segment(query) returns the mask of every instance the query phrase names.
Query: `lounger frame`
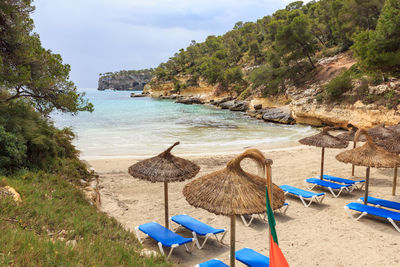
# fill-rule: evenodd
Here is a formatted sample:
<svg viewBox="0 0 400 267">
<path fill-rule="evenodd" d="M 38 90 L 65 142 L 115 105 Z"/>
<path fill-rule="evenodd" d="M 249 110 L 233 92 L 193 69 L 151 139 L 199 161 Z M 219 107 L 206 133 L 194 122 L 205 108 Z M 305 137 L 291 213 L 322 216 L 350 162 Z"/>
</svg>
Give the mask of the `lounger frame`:
<svg viewBox="0 0 400 267">
<path fill-rule="evenodd" d="M 199 236 L 204 236 L 205 238 L 201 244 L 196 233 L 197 232 L 192 231 L 193 239 L 198 249 L 202 249 L 206 243 L 209 238 L 209 237 L 214 236 L 217 242 L 223 245 L 225 245 L 223 242 L 223 240 L 227 232 L 225 228 L 224 231 L 222 234 L 221 238 L 218 238 L 218 234 L 208 233 L 205 235 L 201 235 Z M 180 226 L 190 231 L 189 229 L 188 229 L 184 226 L 172 220 L 172 217 L 170 217 L 169 220 L 171 228 L 171 230 L 175 233 L 178 228 Z M 174 228 L 172 228 L 173 223 L 177 225 L 178 225 L 178 227 Z"/>
<path fill-rule="evenodd" d="M 147 237 L 149 237 L 149 235 L 139 230 L 139 226 L 138 225 L 135 229 L 136 236 L 141 244 L 143 243 L 143 242 L 140 236 L 140 232 L 141 232 Z M 195 245 L 194 238 L 192 238 L 192 246 L 190 247 L 187 246 L 187 243 L 183 244 L 184 245 L 187 252 L 190 253 L 192 252 Z M 170 246 L 170 250 L 166 258 L 168 259 L 172 253 L 175 248 L 181 246 L 178 244 L 174 244 Z M 157 242 L 161 254 L 165 257 L 166 255 L 164 251 L 163 246 L 161 242 Z M 154 239 L 153 239 L 153 240 L 157 241 Z"/>
<path fill-rule="evenodd" d="M 251 224 L 254 218 L 258 217 L 262 220 L 266 221 L 267 213 L 262 213 L 264 214 L 252 214 L 248 222 L 244 216 L 245 215 L 240 215 L 242 221 L 246 227 L 249 227 Z M 277 209 L 281 214 L 285 215 L 287 210 L 289 207 L 289 205 L 288 204 L 283 206 L 278 209 Z"/>
<path fill-rule="evenodd" d="M 350 188 L 349 191 L 350 192 L 354 191 L 355 190 L 362 190 L 365 184 L 365 180 L 355 181 L 356 180 L 346 179 L 352 181 L 355 183 L 352 183 Z M 330 178 L 325 175 L 323 176 L 323 180 L 324 180 L 337 183 L 340 184 L 346 185 L 350 183 L 340 182 L 336 180 L 334 180 L 328 179 Z M 320 178 L 320 176 L 317 177 Z M 333 177 L 335 176 L 330 176 Z M 339 178 L 341 177 L 336 177 Z M 343 177 L 342 179 L 344 179 Z"/>
<path fill-rule="evenodd" d="M 348 192 L 352 192 L 352 190 L 350 191 L 349 187 L 352 188 L 352 186 L 350 185 L 346 187 L 345 184 L 339 184 L 337 185 L 342 185 L 344 186 L 339 189 L 332 189 L 331 187 L 327 186 L 319 186 L 321 185 L 311 183 L 304 180 L 304 183 L 307 188 L 307 189 L 312 190 L 313 188 L 318 186 L 323 188 L 327 188 L 334 197 L 335 198 L 339 197 L 339 196 L 343 191 Z M 339 191 L 336 195 L 333 190 L 339 190 Z"/>
<path fill-rule="evenodd" d="M 310 203 L 306 203 L 305 198 L 300 195 L 293 194 L 287 191 L 284 191 L 285 195 L 289 194 L 296 197 L 299 197 L 305 207 L 308 208 L 312 203 L 315 199 L 315 202 L 322 203 L 323 199 L 325 198 L 325 194 L 319 196 L 317 195 L 312 196 L 309 202 Z"/>
<path fill-rule="evenodd" d="M 400 230 L 399 226 L 395 223 L 393 219 L 389 217 L 385 217 L 379 216 L 372 214 L 370 214 L 365 211 L 361 212 L 362 211 L 353 210 L 361 213 L 358 217 L 353 216 L 350 210 L 352 209 L 348 208 L 350 207 L 344 206 L 344 209 L 350 218 L 355 219 L 353 220 L 357 221 L 366 215 L 370 215 L 382 218 L 386 218 L 394 227 L 399 233 L 400 231 Z"/>
</svg>

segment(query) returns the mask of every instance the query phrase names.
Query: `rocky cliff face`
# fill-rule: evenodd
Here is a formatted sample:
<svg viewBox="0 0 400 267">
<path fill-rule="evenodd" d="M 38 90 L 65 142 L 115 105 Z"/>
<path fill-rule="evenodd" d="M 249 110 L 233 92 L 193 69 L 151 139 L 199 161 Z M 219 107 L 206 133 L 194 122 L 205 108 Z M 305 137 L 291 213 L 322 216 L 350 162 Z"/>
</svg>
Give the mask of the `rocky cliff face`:
<svg viewBox="0 0 400 267">
<path fill-rule="evenodd" d="M 143 90 L 145 85 L 151 81 L 152 75 L 147 73 L 145 74 L 121 74 L 105 75 L 100 77 L 98 83 L 98 90 L 105 90 L 109 89 L 114 90 Z"/>
</svg>

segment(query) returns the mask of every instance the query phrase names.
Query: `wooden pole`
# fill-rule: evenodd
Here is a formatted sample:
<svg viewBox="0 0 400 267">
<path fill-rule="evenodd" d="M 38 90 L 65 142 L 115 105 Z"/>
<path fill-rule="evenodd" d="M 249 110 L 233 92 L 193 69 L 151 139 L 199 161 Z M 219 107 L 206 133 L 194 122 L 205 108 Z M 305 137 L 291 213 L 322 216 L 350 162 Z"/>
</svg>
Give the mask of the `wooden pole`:
<svg viewBox="0 0 400 267">
<path fill-rule="evenodd" d="M 269 197 L 268 198 L 272 209 L 273 204 L 272 203 L 272 174 L 271 165 L 268 164 L 266 167 L 266 173 L 267 191 L 268 195 L 265 197 Z M 269 232 L 268 230 L 269 236 L 269 240 L 271 240 L 271 229 L 269 226 Z M 267 242 L 269 243 L 269 251 L 271 251 L 271 242 Z"/>
<path fill-rule="evenodd" d="M 235 265 L 235 227 L 236 217 L 235 215 L 231 215 L 231 232 L 230 249 L 230 267 L 234 267 Z"/>
<path fill-rule="evenodd" d="M 394 171 L 394 177 L 393 181 L 392 194 L 394 197 L 396 194 L 397 179 L 398 173 L 398 168 L 399 167 L 395 166 Z"/>
<path fill-rule="evenodd" d="M 365 192 L 364 201 L 364 205 L 367 205 L 368 201 L 368 197 L 369 183 L 370 171 L 370 167 L 367 167 L 366 172 L 366 179 Z"/>
<path fill-rule="evenodd" d="M 326 148 L 322 147 L 321 162 L 321 167 L 320 178 L 322 181 L 323 177 L 324 163 L 324 153 L 325 149 Z"/>
<path fill-rule="evenodd" d="M 164 196 L 165 212 L 165 226 L 168 230 L 169 228 L 168 211 L 168 182 L 166 181 L 164 181 Z"/>
<path fill-rule="evenodd" d="M 356 165 L 352 164 L 352 177 L 354 177 L 355 173 L 355 166 Z M 353 142 L 353 149 L 356 148 L 356 142 Z"/>
</svg>

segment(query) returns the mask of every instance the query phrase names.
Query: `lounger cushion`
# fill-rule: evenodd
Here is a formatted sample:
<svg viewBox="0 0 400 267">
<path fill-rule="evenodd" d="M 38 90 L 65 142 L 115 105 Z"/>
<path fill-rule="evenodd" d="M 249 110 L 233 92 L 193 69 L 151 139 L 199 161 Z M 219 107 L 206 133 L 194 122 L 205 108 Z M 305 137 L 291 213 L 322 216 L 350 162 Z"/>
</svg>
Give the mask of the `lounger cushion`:
<svg viewBox="0 0 400 267">
<path fill-rule="evenodd" d="M 344 187 L 349 187 L 352 185 L 348 184 L 339 184 L 330 182 L 315 178 L 310 178 L 305 180 L 306 182 L 318 185 L 324 187 L 328 188 L 329 187 L 333 189 L 340 189 Z"/>
<path fill-rule="evenodd" d="M 178 224 L 183 226 L 193 232 L 194 232 L 199 235 L 203 236 L 209 233 L 214 234 L 216 234 L 221 233 L 225 231 L 224 229 L 216 229 L 202 222 L 195 219 L 188 215 L 182 214 L 182 215 L 171 216 L 171 220 Z"/>
<path fill-rule="evenodd" d="M 354 180 L 342 178 L 328 175 L 323 174 L 323 179 L 335 182 L 341 183 L 355 185 L 353 184 L 362 183 L 366 181 L 364 180 L 356 181 Z"/>
<path fill-rule="evenodd" d="M 158 242 L 161 242 L 163 246 L 170 247 L 175 244 L 180 245 L 186 244 L 187 243 L 192 242 L 192 238 L 185 238 L 177 234 L 166 228 L 155 222 L 148 222 L 150 223 L 143 224 L 138 227 L 140 231 L 141 231 L 149 236 Z"/>
<path fill-rule="evenodd" d="M 398 202 L 391 201 L 378 198 L 370 197 L 369 195 L 368 199 L 368 203 L 375 205 L 380 205 L 380 206 L 389 208 L 394 209 L 400 210 L 400 203 Z M 360 200 L 363 201 L 364 201 L 364 197 L 361 197 Z"/>
<path fill-rule="evenodd" d="M 196 266 L 203 267 L 228 267 L 230 266 L 217 259 L 213 259 L 199 264 Z"/>
<path fill-rule="evenodd" d="M 390 218 L 394 220 L 395 221 L 400 221 L 400 213 L 384 209 L 366 205 L 360 203 L 352 202 L 345 206 L 349 208 L 349 209 L 361 212 L 367 212 L 368 214 L 384 218 Z"/>
<path fill-rule="evenodd" d="M 308 191 L 301 189 L 288 185 L 281 185 L 280 188 L 284 191 L 294 195 L 301 196 L 304 198 L 311 198 L 315 196 L 322 196 L 326 194 L 324 193 L 316 193 L 309 191 Z"/>
<path fill-rule="evenodd" d="M 249 248 L 243 248 L 243 249 L 236 251 L 235 255 L 236 259 L 237 260 L 251 267 L 265 267 L 269 266 L 269 258 Z"/>
</svg>

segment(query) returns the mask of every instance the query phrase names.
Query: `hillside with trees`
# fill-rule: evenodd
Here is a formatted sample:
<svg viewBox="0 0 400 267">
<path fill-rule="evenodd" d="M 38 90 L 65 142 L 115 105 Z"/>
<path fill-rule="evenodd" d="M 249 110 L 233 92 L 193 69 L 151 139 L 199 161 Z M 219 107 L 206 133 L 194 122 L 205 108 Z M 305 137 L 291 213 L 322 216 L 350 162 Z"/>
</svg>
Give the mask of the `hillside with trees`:
<svg viewBox="0 0 400 267">
<path fill-rule="evenodd" d="M 225 91 L 241 100 L 252 96 L 267 97 L 284 94 L 290 85 L 306 89 L 306 85 L 310 83 L 320 70 L 320 60 L 344 53 L 351 56 L 356 63 L 348 70 L 335 74 L 332 80 L 323 86 L 323 90 L 317 97 L 318 101 L 327 102 L 353 102 L 359 99 L 367 103 L 377 101 L 384 96 L 375 97 L 368 92 L 368 86 L 373 86 L 400 77 L 400 20 L 400 0 L 395 0 L 319 0 L 306 3 L 296 1 L 268 16 L 253 22 L 237 22 L 232 30 L 221 36 L 210 36 L 202 43 L 193 42 L 185 49 L 181 49 L 166 62 L 159 65 L 154 72 L 155 78 L 151 83 L 154 88 L 165 82 L 173 82 L 175 92 L 180 92 L 188 87 L 198 85 L 200 80 L 217 87 L 217 94 Z M 345 92 L 353 90 L 355 83 L 361 84 L 358 96 L 346 99 L 342 97 Z M 385 96 L 393 107 L 398 104 L 397 91 Z M 191 77 L 183 82 L 181 76 Z"/>
<path fill-rule="evenodd" d="M 141 246 L 133 234 L 123 228 L 121 224 L 96 209 L 97 197 L 95 203 L 89 201 L 84 191 L 95 177 L 78 158 L 79 153 L 71 143 L 74 135 L 70 129 L 56 129 L 49 117 L 50 112 L 57 111 L 75 114 L 79 112 L 93 110 L 93 105 L 79 92 L 74 84 L 69 78 L 70 66 L 63 63 L 61 56 L 42 46 L 38 34 L 33 32 L 34 24 L 30 16 L 34 9 L 31 0 L 1 0 L 0 5 L 0 237 L 0 266 L 120 266 L 171 266 L 162 257 L 147 258 L 140 256 Z"/>
</svg>

